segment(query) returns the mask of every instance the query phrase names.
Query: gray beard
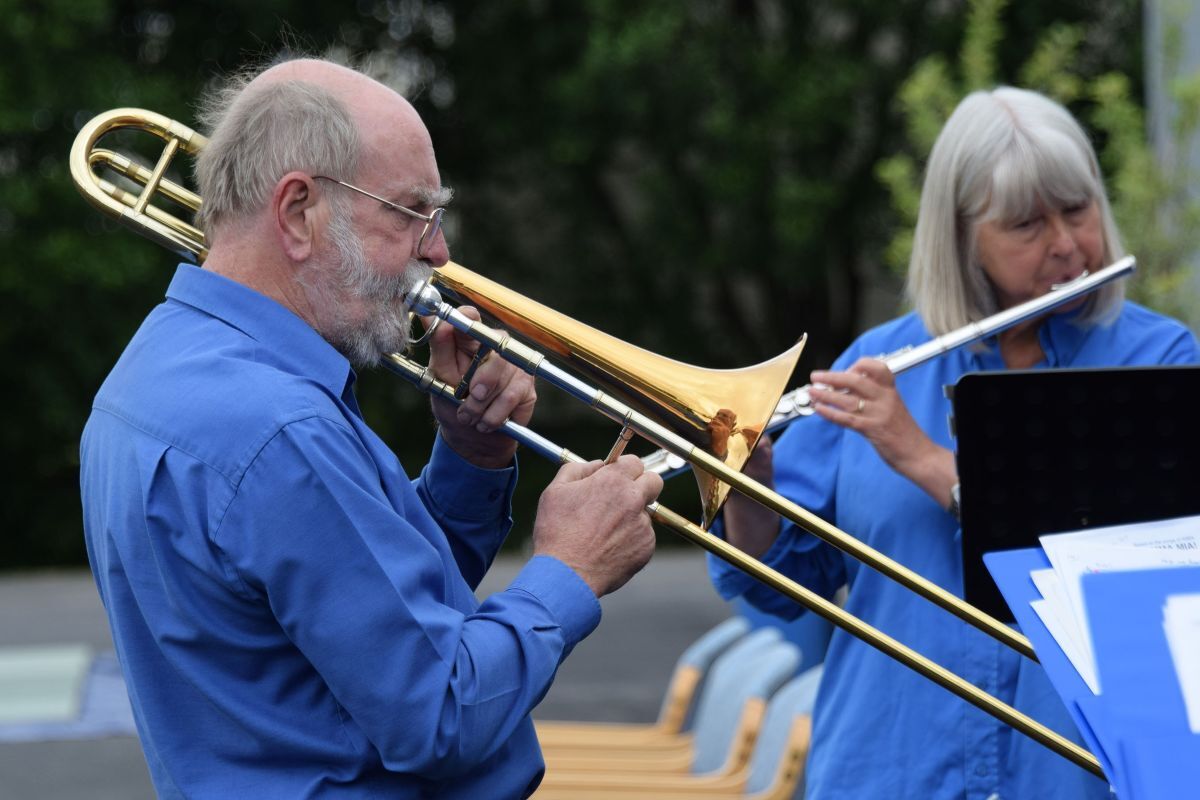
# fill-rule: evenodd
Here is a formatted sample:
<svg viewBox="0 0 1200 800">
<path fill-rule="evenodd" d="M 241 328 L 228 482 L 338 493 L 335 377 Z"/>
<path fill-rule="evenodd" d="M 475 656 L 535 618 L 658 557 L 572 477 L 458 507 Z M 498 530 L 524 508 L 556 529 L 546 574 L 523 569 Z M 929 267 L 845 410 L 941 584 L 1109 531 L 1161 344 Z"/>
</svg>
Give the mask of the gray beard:
<svg viewBox="0 0 1200 800">
<path fill-rule="evenodd" d="M 358 369 L 376 367 L 386 353 L 407 351 L 412 343 L 410 318 L 403 305 L 404 296 L 415 286 L 432 275 L 432 269 L 426 260 L 411 259 L 400 275 L 387 275 L 369 262 L 365 256 L 361 239 L 353 231 L 349 214 L 335 211 L 329 223 L 329 234 L 337 255 L 336 263 L 314 265 L 306 274 L 303 281 L 311 302 L 327 316 L 319 332 Z M 362 320 L 349 320 L 337 312 L 338 303 L 355 302 L 366 310 Z"/>
</svg>

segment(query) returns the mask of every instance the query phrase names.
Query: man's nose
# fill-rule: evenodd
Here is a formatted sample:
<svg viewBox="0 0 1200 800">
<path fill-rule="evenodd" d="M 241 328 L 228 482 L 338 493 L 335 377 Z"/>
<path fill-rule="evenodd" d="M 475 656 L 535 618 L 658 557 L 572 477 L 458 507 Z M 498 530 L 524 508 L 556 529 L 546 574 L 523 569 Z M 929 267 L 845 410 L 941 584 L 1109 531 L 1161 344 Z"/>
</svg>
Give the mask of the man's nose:
<svg viewBox="0 0 1200 800">
<path fill-rule="evenodd" d="M 444 229 L 438 229 L 435 238 L 424 247 L 425 252 L 423 258 L 433 267 L 439 267 L 447 263 L 450 259 L 450 255 L 447 241 L 446 241 Z"/>
</svg>

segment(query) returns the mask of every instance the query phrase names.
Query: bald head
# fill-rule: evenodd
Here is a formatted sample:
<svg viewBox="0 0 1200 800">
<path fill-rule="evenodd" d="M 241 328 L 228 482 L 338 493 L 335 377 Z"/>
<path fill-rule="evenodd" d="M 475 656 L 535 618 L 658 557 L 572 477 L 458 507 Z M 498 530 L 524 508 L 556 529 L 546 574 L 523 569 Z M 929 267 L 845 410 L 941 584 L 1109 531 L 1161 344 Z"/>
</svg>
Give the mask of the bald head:
<svg viewBox="0 0 1200 800">
<path fill-rule="evenodd" d="M 411 188 L 438 180 L 431 139 L 416 110 L 393 90 L 355 70 L 324 60 L 306 59 L 281 63 L 257 74 L 241 76 L 206 100 L 202 116 L 210 129 L 210 143 L 197 160 L 197 181 L 205 202 L 196 220 L 212 241 L 225 223 L 247 219 L 263 209 L 277 180 L 291 171 L 330 176 L 350 182 L 362 182 L 365 175 L 383 174 L 398 185 L 392 189 Z M 378 181 L 366 180 L 367 185 L 378 186 Z"/>
<path fill-rule="evenodd" d="M 313 59 L 301 59 L 280 64 L 265 71 L 246 88 L 290 81 L 301 82 L 322 88 L 343 104 L 361 133 L 364 156 L 369 157 L 373 151 L 411 150 L 422 155 L 432 155 L 432 145 L 427 129 L 412 105 L 393 90 L 357 71 L 328 61 Z"/>
<path fill-rule="evenodd" d="M 410 122 L 421 126 L 419 116 L 407 101 L 391 89 L 354 69 L 321 59 L 299 59 L 281 63 L 269 68 L 250 81 L 245 88 L 248 92 L 281 82 L 298 81 L 321 87 L 342 102 L 356 119 L 366 119 L 372 110 L 397 105 Z"/>
</svg>

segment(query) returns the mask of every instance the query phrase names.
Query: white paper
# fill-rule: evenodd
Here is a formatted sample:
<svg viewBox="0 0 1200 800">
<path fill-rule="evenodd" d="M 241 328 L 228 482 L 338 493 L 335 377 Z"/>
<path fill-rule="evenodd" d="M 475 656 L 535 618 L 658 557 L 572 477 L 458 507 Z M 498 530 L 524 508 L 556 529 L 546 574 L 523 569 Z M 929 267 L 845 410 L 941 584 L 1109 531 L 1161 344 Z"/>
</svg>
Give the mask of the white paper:
<svg viewBox="0 0 1200 800">
<path fill-rule="evenodd" d="M 1078 654 L 1079 660 L 1071 659 L 1080 675 L 1094 692 L 1099 694 L 1100 688 L 1080 580 L 1084 574 L 1114 571 L 1200 565 L 1200 516 L 1091 529 L 1076 532 L 1046 535 L 1039 538 L 1057 577 L 1058 588 L 1045 575 L 1040 578 L 1039 590 L 1050 607 L 1041 612 L 1056 618 L 1061 635 L 1060 646 Z"/>
<path fill-rule="evenodd" d="M 1030 576 L 1043 599 L 1032 601 L 1031 606 L 1089 688 L 1094 694 L 1099 692 L 1095 670 L 1071 612 L 1067 595 L 1057 574 L 1052 568 L 1032 571 Z"/>
<path fill-rule="evenodd" d="M 1200 594 L 1168 595 L 1164 607 L 1164 629 L 1185 704 L 1189 726 L 1192 733 L 1200 733 Z"/>
<path fill-rule="evenodd" d="M 1093 694 L 1099 694 L 1099 684 L 1094 668 L 1087 654 L 1077 642 L 1073 633 L 1062 618 L 1053 609 L 1045 599 L 1031 601 L 1031 606 L 1038 615 L 1049 632 L 1054 638 Z"/>
</svg>

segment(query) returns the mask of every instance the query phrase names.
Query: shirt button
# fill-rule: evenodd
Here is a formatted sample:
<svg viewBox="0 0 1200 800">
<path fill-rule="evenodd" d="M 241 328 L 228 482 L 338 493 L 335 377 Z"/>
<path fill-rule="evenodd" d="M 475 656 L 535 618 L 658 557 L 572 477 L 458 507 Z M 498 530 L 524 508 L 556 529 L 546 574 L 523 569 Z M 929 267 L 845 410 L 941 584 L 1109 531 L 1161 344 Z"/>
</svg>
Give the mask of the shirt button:
<svg viewBox="0 0 1200 800">
<path fill-rule="evenodd" d="M 974 771 L 977 776 L 982 777 L 988 775 L 988 771 L 987 766 L 981 763 L 976 766 Z"/>
<path fill-rule="evenodd" d="M 488 495 L 488 500 L 493 502 L 499 499 L 502 493 L 498 490 L 492 490 Z"/>
</svg>

